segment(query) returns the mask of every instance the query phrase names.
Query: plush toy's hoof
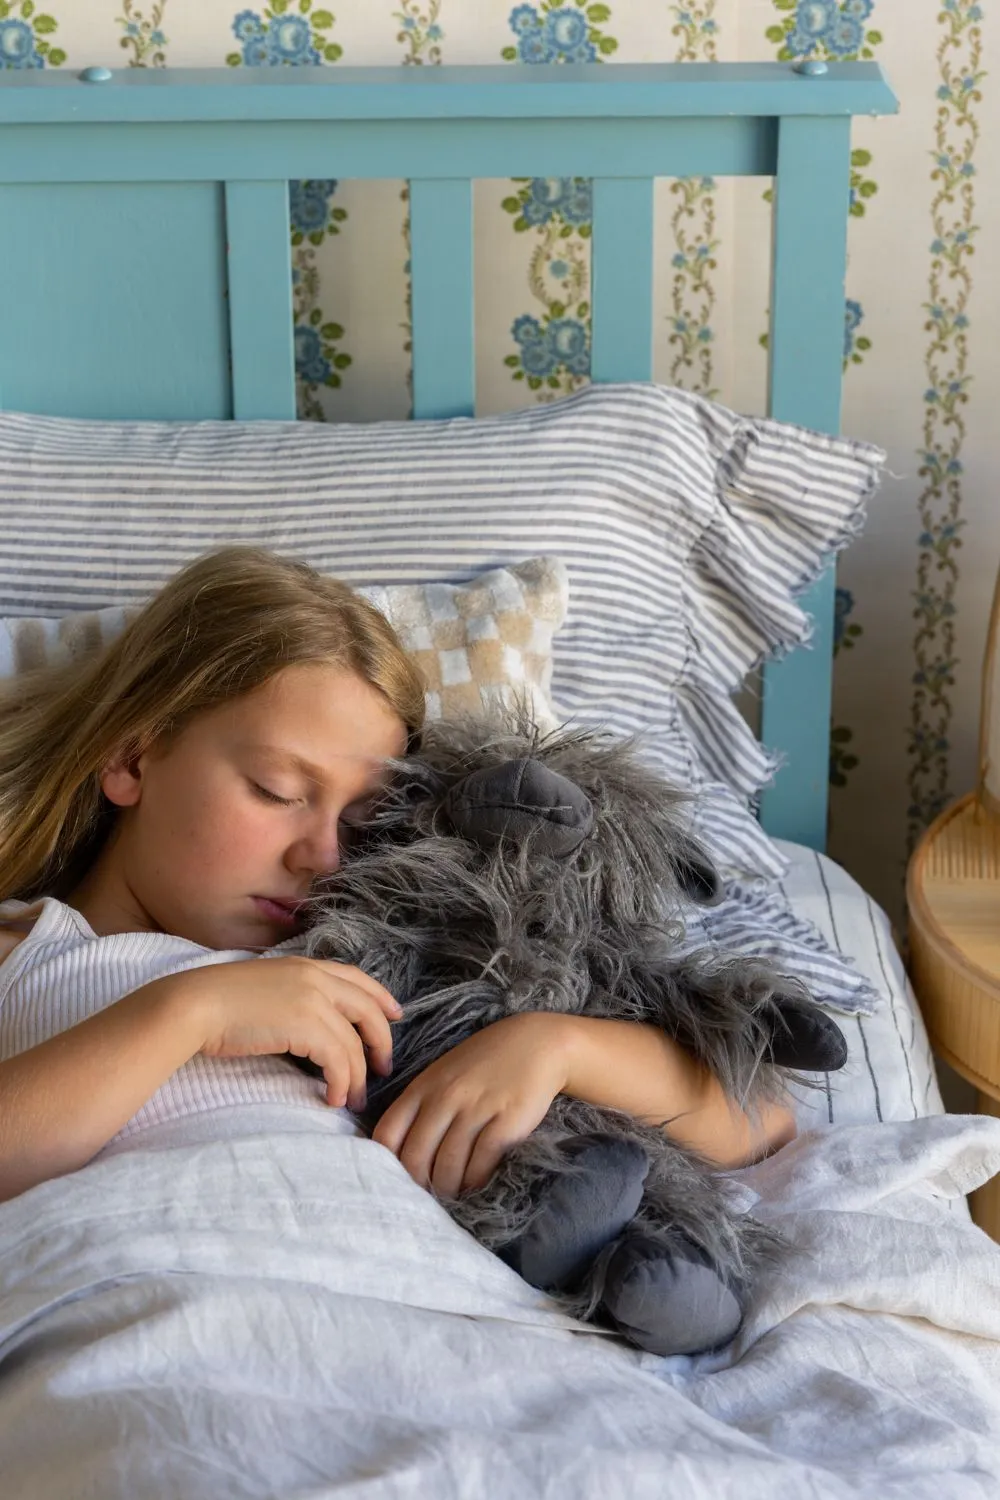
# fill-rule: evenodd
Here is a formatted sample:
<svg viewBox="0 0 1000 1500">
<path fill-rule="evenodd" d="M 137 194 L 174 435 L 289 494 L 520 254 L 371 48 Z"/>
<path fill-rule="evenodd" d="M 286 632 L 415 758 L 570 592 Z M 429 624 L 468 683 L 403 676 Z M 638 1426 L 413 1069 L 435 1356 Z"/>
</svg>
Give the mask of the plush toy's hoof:
<svg viewBox="0 0 1000 1500">
<path fill-rule="evenodd" d="M 608 1264 L 603 1304 L 617 1329 L 636 1346 L 658 1355 L 692 1354 L 710 1351 L 732 1340 L 741 1325 L 743 1311 L 737 1296 L 696 1245 L 688 1241 L 670 1248 L 636 1230 L 625 1235 Z"/>
<path fill-rule="evenodd" d="M 577 1137 L 565 1143 L 562 1150 L 572 1160 L 573 1170 L 556 1176 L 544 1196 L 540 1210 L 523 1235 L 501 1252 L 503 1257 L 529 1284 L 544 1290 L 561 1290 L 579 1280 L 603 1247 L 619 1236 L 638 1211 L 649 1164 L 647 1153 L 639 1142 L 596 1133 Z"/>
<path fill-rule="evenodd" d="M 775 1002 L 776 1017 L 771 1047 L 771 1061 L 780 1067 L 801 1071 L 834 1072 L 843 1067 L 849 1055 L 846 1039 L 838 1024 L 811 1002 L 785 997 Z"/>
</svg>

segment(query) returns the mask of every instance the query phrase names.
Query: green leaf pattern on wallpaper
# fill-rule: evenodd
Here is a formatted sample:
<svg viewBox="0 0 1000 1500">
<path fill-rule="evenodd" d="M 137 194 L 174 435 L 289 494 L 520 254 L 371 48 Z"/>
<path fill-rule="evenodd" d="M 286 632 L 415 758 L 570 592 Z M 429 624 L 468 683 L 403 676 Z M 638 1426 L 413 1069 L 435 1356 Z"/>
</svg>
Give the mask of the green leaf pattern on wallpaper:
<svg viewBox="0 0 1000 1500">
<path fill-rule="evenodd" d="M 809 58 L 836 61 L 873 60 L 884 35 L 869 24 L 875 11 L 875 0 L 771 0 L 781 19 L 767 28 L 766 39 L 777 46 L 777 59 L 784 61 Z M 871 173 L 873 154 L 859 147 L 851 152 L 850 213 L 854 219 L 863 219 L 879 188 Z M 844 372 L 863 363 L 872 348 L 872 340 L 861 331 L 865 309 L 857 299 L 845 298 L 844 345 Z M 849 775 L 860 761 L 853 748 L 854 732 L 850 726 L 835 723 L 831 730 L 829 781 L 834 788 L 846 787 Z M 838 588 L 836 598 L 834 655 L 845 647 L 853 647 L 864 633 L 860 623 L 845 624 L 855 605 L 850 590 Z M 760 341 L 766 346 L 766 334 Z"/>
<path fill-rule="evenodd" d="M 504 358 L 514 381 L 523 381 L 543 401 L 572 393 L 588 381 L 590 366 L 590 279 L 589 248 L 592 194 L 589 181 L 583 178 L 515 179 L 515 192 L 505 198 L 501 207 L 512 217 L 515 232 L 530 234 L 534 242 L 529 262 L 528 283 L 535 305 L 514 320 L 510 333 L 518 350 Z M 528 64 L 597 62 L 615 53 L 619 42 L 604 29 L 612 17 L 611 6 L 578 0 L 568 4 L 542 0 L 536 5 L 520 4 L 510 12 L 509 25 L 517 42 L 502 49 L 503 59 Z"/>
<path fill-rule="evenodd" d="M 58 22 L 51 14 L 40 12 L 33 0 L 0 0 L 0 69 L 39 69 L 47 66 L 58 67 L 67 60 L 66 52 L 54 44 L 53 38 L 58 30 Z"/>
<path fill-rule="evenodd" d="M 969 372 L 969 305 L 972 289 L 971 263 L 977 234 L 974 156 L 981 132 L 975 109 L 981 103 L 983 6 L 970 0 L 946 0 L 938 18 L 941 34 L 936 56 L 940 72 L 931 177 L 933 234 L 925 330 L 928 336 L 924 426 L 919 473 L 924 487 L 920 496 L 917 577 L 913 598 L 915 619 L 913 691 L 908 741 L 908 842 L 910 846 L 948 800 L 950 738 L 956 666 L 956 598 L 959 579 L 958 551 L 962 547 L 965 416 L 972 378 Z"/>
<path fill-rule="evenodd" d="M 148 14 L 138 9 L 131 0 L 122 0 L 122 13 L 117 19 L 124 32 L 119 45 L 131 53 L 128 62 L 132 68 L 166 67 L 166 51 L 169 41 L 163 29 L 167 0 L 159 0 L 150 7 Z"/>
<path fill-rule="evenodd" d="M 349 215 L 333 201 L 339 185 L 335 179 L 298 181 L 290 184 L 290 205 L 295 359 L 298 416 L 322 422 L 327 417 L 319 395 L 322 389 L 337 389 L 353 360 L 343 347 L 344 327 L 328 315 L 321 303 L 321 284 L 316 252 L 329 239 L 339 234 Z M 242 10 L 233 18 L 232 31 L 242 50 L 228 54 L 226 61 L 231 66 L 305 66 L 337 62 L 343 49 L 329 39 L 336 19 L 330 11 L 313 6 L 312 0 L 298 0 L 294 10 L 289 0 L 273 0 L 258 11 Z"/>
<path fill-rule="evenodd" d="M 442 60 L 441 42 L 444 34 L 439 20 L 443 0 L 401 0 L 401 8 L 393 14 L 400 27 L 396 39 L 407 50 L 403 60 L 404 64 L 439 64 Z"/>
<path fill-rule="evenodd" d="M 716 184 L 711 176 L 676 180 L 671 186 L 671 194 L 677 201 L 670 220 L 673 243 L 669 344 L 674 352 L 669 371 L 669 382 L 714 398 L 718 393 L 713 384 L 713 333 L 711 321 L 717 297 L 713 276 L 717 269 Z M 674 19 L 672 35 L 679 40 L 676 62 L 716 62 L 719 27 L 715 15 L 716 0 L 703 0 L 699 3 L 670 4 Z"/>
</svg>

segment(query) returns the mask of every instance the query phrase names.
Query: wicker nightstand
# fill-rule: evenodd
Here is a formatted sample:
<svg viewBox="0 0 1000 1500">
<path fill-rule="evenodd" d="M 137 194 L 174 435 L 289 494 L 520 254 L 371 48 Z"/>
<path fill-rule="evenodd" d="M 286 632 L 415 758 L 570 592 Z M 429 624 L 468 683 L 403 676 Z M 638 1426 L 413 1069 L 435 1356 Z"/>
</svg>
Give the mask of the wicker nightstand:
<svg viewBox="0 0 1000 1500">
<path fill-rule="evenodd" d="M 911 857 L 907 880 L 911 977 L 935 1052 L 976 1087 L 978 1112 L 1000 1117 L 1000 822 L 983 812 L 973 793 L 948 808 L 928 829 Z M 970 1198 L 974 1221 L 1000 1243 L 1000 1178 L 995 1178 Z"/>
</svg>

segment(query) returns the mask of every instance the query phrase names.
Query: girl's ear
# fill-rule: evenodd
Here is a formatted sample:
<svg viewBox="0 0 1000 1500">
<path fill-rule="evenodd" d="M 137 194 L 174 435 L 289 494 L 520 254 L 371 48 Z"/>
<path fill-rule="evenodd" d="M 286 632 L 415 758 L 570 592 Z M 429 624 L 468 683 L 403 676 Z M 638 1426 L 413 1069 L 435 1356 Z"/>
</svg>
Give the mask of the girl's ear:
<svg viewBox="0 0 1000 1500">
<path fill-rule="evenodd" d="M 103 793 L 112 804 L 121 807 L 136 806 L 140 800 L 142 787 L 142 756 L 130 757 L 123 756 L 108 763 L 101 773 L 100 782 Z"/>
</svg>

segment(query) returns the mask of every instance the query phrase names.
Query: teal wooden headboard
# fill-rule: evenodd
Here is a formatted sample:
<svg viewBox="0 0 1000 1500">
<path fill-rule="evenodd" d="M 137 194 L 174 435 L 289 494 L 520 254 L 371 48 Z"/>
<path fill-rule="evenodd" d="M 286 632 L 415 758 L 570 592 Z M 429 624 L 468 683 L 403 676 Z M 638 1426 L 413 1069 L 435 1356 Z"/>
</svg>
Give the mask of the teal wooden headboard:
<svg viewBox="0 0 1000 1500">
<path fill-rule="evenodd" d="M 0 405 L 9 410 L 116 419 L 294 418 L 295 390 L 287 180 L 336 177 L 410 179 L 414 410 L 417 419 L 474 412 L 472 181 L 477 178 L 585 176 L 593 179 L 592 378 L 601 382 L 652 378 L 653 183 L 655 176 L 758 175 L 776 177 L 768 408 L 776 418 L 832 432 L 839 431 L 852 115 L 894 113 L 897 101 L 876 64 L 799 64 L 348 69 L 52 71 L 0 73 L 0 265 L 15 269 L 0 311 Z M 789 758 L 760 810 L 767 831 L 822 849 L 826 831 L 834 587 L 832 570 L 808 597 L 816 621 L 815 646 L 768 668 L 763 687 L 762 738 Z"/>
</svg>

